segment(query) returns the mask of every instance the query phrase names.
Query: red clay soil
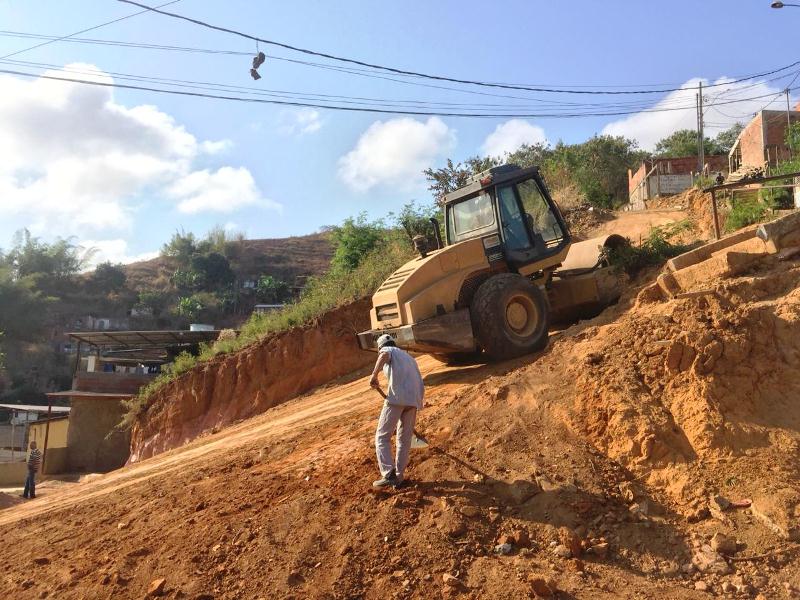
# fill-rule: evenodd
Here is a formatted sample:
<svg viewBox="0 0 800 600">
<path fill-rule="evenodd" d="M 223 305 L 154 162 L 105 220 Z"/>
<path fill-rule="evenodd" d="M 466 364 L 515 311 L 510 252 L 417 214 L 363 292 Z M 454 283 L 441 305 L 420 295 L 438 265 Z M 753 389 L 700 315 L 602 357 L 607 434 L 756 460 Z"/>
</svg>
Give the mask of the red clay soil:
<svg viewBox="0 0 800 600">
<path fill-rule="evenodd" d="M 147 400 L 147 409 L 138 416 L 132 429 L 130 462 L 135 462 L 184 444 L 205 432 L 218 429 L 239 420 L 253 416 L 322 384 L 353 372 L 373 362 L 376 355 L 361 350 L 354 344 L 355 334 L 369 328 L 369 298 L 330 311 L 309 325 L 271 336 L 234 354 L 221 355 L 192 369 L 162 388 Z"/>
<path fill-rule="evenodd" d="M 427 406 L 417 423 L 431 447 L 413 452 L 409 487 L 375 494 L 369 484 L 377 475 L 371 440 L 380 401 L 363 378 L 322 388 L 240 423 L 86 483 L 41 492 L 34 501 L 0 511 L 0 587 L 14 598 L 142 598 L 160 578 L 166 598 L 523 598 L 553 594 L 561 598 L 791 598 L 800 587 L 798 468 L 800 449 L 800 364 L 800 264 L 766 258 L 741 277 L 703 282 L 709 291 L 691 298 L 653 302 L 633 290 L 615 308 L 555 335 L 545 353 L 496 365 L 445 367 L 426 357 L 419 358 L 427 389 Z M 752 500 L 751 507 L 728 507 L 726 501 Z"/>
</svg>

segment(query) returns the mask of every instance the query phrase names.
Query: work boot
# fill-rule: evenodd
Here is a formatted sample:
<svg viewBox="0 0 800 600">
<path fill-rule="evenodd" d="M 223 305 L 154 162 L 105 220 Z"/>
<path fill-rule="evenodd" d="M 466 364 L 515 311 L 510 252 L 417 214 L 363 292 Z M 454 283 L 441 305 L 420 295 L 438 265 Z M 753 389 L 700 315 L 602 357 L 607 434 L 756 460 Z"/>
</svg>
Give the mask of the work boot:
<svg viewBox="0 0 800 600">
<path fill-rule="evenodd" d="M 373 487 L 380 488 L 389 486 L 396 487 L 399 483 L 396 474 L 393 469 L 389 474 L 373 482 Z"/>
</svg>

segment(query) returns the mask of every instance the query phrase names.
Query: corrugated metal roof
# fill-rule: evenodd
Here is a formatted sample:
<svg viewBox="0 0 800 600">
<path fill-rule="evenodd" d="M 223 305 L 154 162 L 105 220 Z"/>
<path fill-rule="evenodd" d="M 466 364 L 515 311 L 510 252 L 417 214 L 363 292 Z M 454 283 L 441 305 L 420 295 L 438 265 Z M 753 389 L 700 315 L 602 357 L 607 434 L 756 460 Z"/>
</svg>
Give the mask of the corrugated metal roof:
<svg viewBox="0 0 800 600">
<path fill-rule="evenodd" d="M 66 334 L 75 340 L 98 348 L 109 349 L 135 348 L 140 349 L 165 348 L 194 345 L 204 342 L 215 341 L 221 330 L 203 331 L 171 330 L 156 330 L 154 331 L 99 331 L 73 332 Z"/>
<path fill-rule="evenodd" d="M 10 404 L 0 404 L 0 408 L 33 412 L 48 413 L 48 406 L 36 405 Z M 71 407 L 51 406 L 52 412 L 69 413 Z"/>
</svg>

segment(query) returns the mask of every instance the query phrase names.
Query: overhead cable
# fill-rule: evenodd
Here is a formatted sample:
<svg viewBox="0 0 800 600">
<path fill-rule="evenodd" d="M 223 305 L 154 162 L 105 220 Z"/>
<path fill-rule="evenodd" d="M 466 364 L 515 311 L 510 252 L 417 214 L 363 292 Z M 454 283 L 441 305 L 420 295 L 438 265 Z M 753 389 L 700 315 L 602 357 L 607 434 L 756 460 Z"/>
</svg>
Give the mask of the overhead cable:
<svg viewBox="0 0 800 600">
<path fill-rule="evenodd" d="M 460 79 L 441 75 L 434 75 L 371 63 L 295 46 L 281 42 L 262 38 L 236 30 L 215 25 L 183 15 L 162 10 L 131 0 L 117 0 L 117 1 L 148 9 L 156 13 L 189 22 L 202 27 L 234 35 L 258 42 L 309 55 L 397 74 L 448 82 L 485 87 L 530 91 L 546 93 L 583 94 L 598 94 L 609 95 L 665 93 L 684 90 L 684 87 L 649 90 L 582 90 L 539 87 Z M 712 84 L 705 87 L 716 87 L 722 85 L 729 85 L 774 74 L 800 64 L 800 60 L 789 65 L 770 71 L 753 75 L 724 83 Z"/>
</svg>

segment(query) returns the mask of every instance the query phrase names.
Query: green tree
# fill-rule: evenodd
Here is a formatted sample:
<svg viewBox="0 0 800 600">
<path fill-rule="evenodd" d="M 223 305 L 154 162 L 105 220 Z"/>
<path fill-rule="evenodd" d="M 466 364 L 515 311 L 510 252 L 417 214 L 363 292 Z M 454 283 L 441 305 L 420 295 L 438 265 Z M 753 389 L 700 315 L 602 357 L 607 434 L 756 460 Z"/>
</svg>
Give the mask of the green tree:
<svg viewBox="0 0 800 600">
<path fill-rule="evenodd" d="M 42 241 L 38 238 L 32 236 L 26 228 L 15 232 L 12 241 L 12 248 L 5 254 L 0 254 L 0 264 L 10 269 L 13 278 L 20 279 L 30 276 L 37 277 L 42 288 L 50 288 L 76 274 L 84 267 L 93 254 L 95 250 L 86 250 L 75 244 L 72 238 L 68 239 L 59 238 L 51 244 Z"/>
<path fill-rule="evenodd" d="M 469 166 L 464 166 L 460 163 L 454 164 L 452 160 L 448 159 L 445 167 L 437 169 L 429 168 L 423 171 L 424 174 L 429 184 L 428 188 L 432 193 L 437 202 L 441 202 L 446 194 L 465 185 L 468 179 L 473 173 Z"/>
<path fill-rule="evenodd" d="M 285 281 L 277 279 L 270 275 L 262 275 L 258 280 L 255 290 L 258 301 L 265 303 L 274 304 L 281 303 L 288 299 L 290 292 L 289 286 Z"/>
<path fill-rule="evenodd" d="M 200 300 L 196 296 L 187 296 L 178 298 L 177 311 L 178 315 L 186 318 L 191 321 L 196 320 L 200 313 L 204 307 Z"/>
<path fill-rule="evenodd" d="M 152 290 L 143 290 L 138 293 L 138 300 L 134 306 L 138 308 L 146 308 L 151 310 L 154 316 L 157 316 L 167 307 L 168 297 L 165 292 Z"/>
<path fill-rule="evenodd" d="M 390 218 L 392 218 L 396 226 L 403 231 L 410 243 L 416 235 L 422 235 L 428 239 L 429 243 L 435 239 L 434 229 L 430 218 L 436 218 L 441 229 L 443 222 L 442 208 L 436 204 L 426 205 L 417 205 L 414 201 L 404 205 L 398 214 L 389 213 Z"/>
<path fill-rule="evenodd" d="M 785 132 L 785 142 L 795 156 L 796 159 L 800 153 L 800 122 L 796 122 L 788 126 Z"/>
<path fill-rule="evenodd" d="M 198 253 L 198 241 L 193 233 L 186 233 L 183 230 L 174 232 L 169 242 L 163 245 L 161 251 L 161 255 L 165 257 L 172 258 L 182 267 L 188 266 L 193 256 Z"/>
<path fill-rule="evenodd" d="M 171 281 L 176 288 L 181 292 L 194 291 L 198 290 L 203 285 L 204 275 L 200 272 L 189 269 L 182 269 L 180 268 L 175 270 L 171 277 Z"/>
<path fill-rule="evenodd" d="M 643 159 L 645 153 L 638 149 L 635 142 L 621 136 L 602 135 L 593 137 L 581 144 L 569 145 L 559 142 L 546 161 L 547 172 L 566 173 L 569 179 L 575 183 L 590 204 L 603 208 L 614 208 L 627 200 L 628 193 L 627 184 L 627 170 Z"/>
<path fill-rule="evenodd" d="M 383 222 L 379 220 L 372 222 L 367 221 L 366 213 L 361 213 L 355 218 L 347 218 L 341 226 L 334 227 L 331 231 L 331 236 L 335 249 L 331 264 L 334 269 L 349 271 L 354 270 L 368 253 L 385 241 L 386 231 Z"/>
<path fill-rule="evenodd" d="M 740 123 L 736 123 L 728 129 L 722 131 L 714 138 L 714 142 L 716 153 L 726 154 L 731 150 L 739 135 L 744 128 L 744 124 Z"/>
<path fill-rule="evenodd" d="M 216 252 L 211 252 L 204 255 L 197 255 L 192 258 L 190 262 L 190 272 L 198 273 L 199 277 L 195 284 L 209 290 L 221 289 L 231 284 L 235 279 L 235 275 L 227 258 L 221 254 Z"/>
<path fill-rule="evenodd" d="M 91 279 L 93 287 L 99 291 L 104 292 L 116 292 L 125 287 L 127 277 L 124 268 L 119 264 L 115 265 L 110 262 L 104 262 L 97 265 Z"/>
<path fill-rule="evenodd" d="M 672 158 L 684 157 L 697 155 L 698 150 L 697 135 L 695 131 L 688 129 L 681 129 L 660 140 L 655 147 L 655 155 L 659 157 Z M 727 145 L 730 133 L 735 127 L 721 132 L 715 141 L 704 137 L 704 151 L 705 155 L 723 154 L 728 152 L 716 142 L 722 135 L 722 142 Z M 729 145 L 731 146 L 738 135 L 738 131 Z"/>
<path fill-rule="evenodd" d="M 37 341 L 43 332 L 45 320 L 45 310 L 49 301 L 36 289 L 36 280 L 34 276 L 27 276 L 20 278 L 15 278 L 12 274 L 11 270 L 6 267 L 0 269 L 0 331 L 4 331 L 8 341 Z"/>
</svg>

